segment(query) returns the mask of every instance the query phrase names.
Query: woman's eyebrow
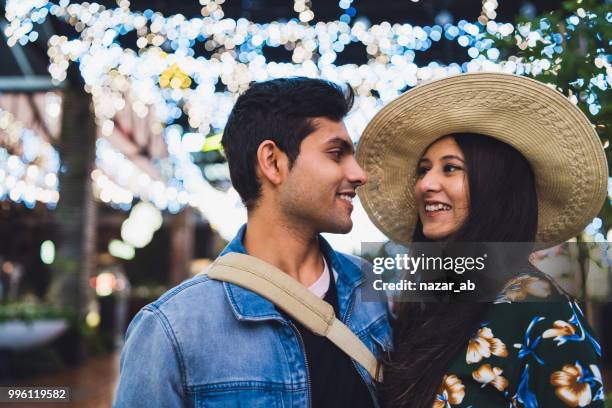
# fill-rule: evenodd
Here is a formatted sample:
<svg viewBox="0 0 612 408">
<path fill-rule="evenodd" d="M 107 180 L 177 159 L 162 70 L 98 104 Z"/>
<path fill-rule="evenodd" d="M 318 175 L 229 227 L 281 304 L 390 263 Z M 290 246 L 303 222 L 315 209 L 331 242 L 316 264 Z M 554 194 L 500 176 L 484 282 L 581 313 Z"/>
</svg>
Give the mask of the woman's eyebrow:
<svg viewBox="0 0 612 408">
<path fill-rule="evenodd" d="M 444 160 L 455 159 L 460 161 L 463 162 L 464 162 L 464 159 L 456 155 L 446 155 L 441 158 Z"/>
</svg>

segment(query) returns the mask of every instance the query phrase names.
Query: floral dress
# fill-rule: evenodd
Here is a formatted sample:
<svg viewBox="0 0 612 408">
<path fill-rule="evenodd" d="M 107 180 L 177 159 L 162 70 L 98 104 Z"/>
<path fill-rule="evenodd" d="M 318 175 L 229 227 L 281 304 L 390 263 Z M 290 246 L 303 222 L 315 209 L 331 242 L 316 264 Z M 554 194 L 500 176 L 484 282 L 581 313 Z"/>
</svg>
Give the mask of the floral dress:
<svg viewBox="0 0 612 408">
<path fill-rule="evenodd" d="M 601 347 L 593 336 L 577 303 L 556 286 L 553 280 L 544 275 L 530 272 L 519 276 L 508 284 L 491 307 L 486 319 L 451 366 L 444 377 L 433 404 L 433 408 L 526 407 L 604 407 L 604 394 L 602 378 L 598 365 L 601 354 Z"/>
</svg>

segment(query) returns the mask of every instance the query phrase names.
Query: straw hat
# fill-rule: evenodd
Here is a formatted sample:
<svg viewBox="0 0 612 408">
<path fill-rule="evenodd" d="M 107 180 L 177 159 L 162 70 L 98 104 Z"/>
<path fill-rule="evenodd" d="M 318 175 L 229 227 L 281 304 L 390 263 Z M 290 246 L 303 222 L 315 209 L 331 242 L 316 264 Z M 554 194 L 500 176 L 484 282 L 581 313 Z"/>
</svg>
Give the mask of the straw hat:
<svg viewBox="0 0 612 408">
<path fill-rule="evenodd" d="M 467 73 L 433 81 L 413 88 L 382 108 L 367 126 L 359 142 L 357 160 L 368 175 L 368 182 L 358 190 L 359 197 L 368 215 L 375 225 L 392 240 L 405 244 L 410 242 L 418 216 L 413 192 L 417 162 L 429 145 L 442 136 L 453 133 L 477 133 L 493 137 L 512 146 L 524 155 L 531 164 L 535 174 L 539 210 L 536 242 L 560 243 L 579 233 L 598 213 L 606 196 L 608 179 L 607 161 L 600 139 L 586 116 L 562 94 L 535 80 L 515 75 L 496 73 Z"/>
</svg>

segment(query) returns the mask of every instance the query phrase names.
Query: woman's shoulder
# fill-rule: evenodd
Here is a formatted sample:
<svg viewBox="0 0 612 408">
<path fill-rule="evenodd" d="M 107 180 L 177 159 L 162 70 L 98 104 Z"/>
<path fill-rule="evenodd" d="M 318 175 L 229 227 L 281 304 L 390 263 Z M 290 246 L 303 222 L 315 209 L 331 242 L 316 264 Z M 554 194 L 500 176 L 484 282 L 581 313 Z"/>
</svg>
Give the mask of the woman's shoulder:
<svg viewBox="0 0 612 408">
<path fill-rule="evenodd" d="M 526 303 L 541 303 L 545 302 L 552 303 L 561 303 L 572 299 L 554 280 L 553 278 L 535 269 L 531 269 L 520 273 L 506 283 L 504 287 L 498 294 L 493 304 Z"/>
<path fill-rule="evenodd" d="M 469 340 L 467 345 L 450 369 L 446 380 L 453 382 L 452 387 L 457 388 L 457 381 L 464 385 L 465 403 L 473 401 L 493 401 L 500 397 L 516 406 L 535 406 L 534 402 L 546 406 L 558 406 L 561 401 L 571 407 L 577 400 L 582 404 L 588 400 L 596 406 L 603 399 L 603 388 L 598 363 L 601 356 L 601 348 L 594 336 L 577 302 L 560 288 L 552 279 L 543 274 L 530 272 L 518 276 L 509 282 L 489 309 L 485 319 Z M 588 378 L 586 383 L 576 383 Z"/>
<path fill-rule="evenodd" d="M 482 325 L 501 334 L 509 341 L 517 341 L 532 322 L 534 318 L 539 321 L 544 320 L 553 320 L 561 319 L 568 313 L 573 300 L 555 284 L 553 280 L 539 274 L 527 272 L 518 275 L 508 281 L 489 306 Z"/>
<path fill-rule="evenodd" d="M 583 312 L 577 301 L 560 287 L 552 278 L 539 271 L 529 271 L 514 278 L 507 284 L 492 306 L 487 316 L 487 324 L 501 336 L 508 339 L 517 348 L 525 348 L 525 343 L 531 341 L 531 349 L 537 345 L 542 352 L 553 356 L 559 353 L 567 353 L 569 348 L 574 349 L 582 354 L 586 352 L 593 352 L 593 356 L 601 356 L 601 348 L 587 322 Z"/>
</svg>

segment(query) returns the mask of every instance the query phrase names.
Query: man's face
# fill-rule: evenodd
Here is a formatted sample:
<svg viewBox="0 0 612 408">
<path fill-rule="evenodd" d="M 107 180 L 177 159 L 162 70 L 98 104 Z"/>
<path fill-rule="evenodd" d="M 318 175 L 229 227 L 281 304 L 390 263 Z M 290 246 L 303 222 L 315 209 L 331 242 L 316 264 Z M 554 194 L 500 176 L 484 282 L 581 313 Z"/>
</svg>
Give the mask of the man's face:
<svg viewBox="0 0 612 408">
<path fill-rule="evenodd" d="M 366 174 L 355 160 L 353 145 L 343 121 L 337 122 L 324 118 L 317 118 L 313 120 L 316 130 L 305 138 L 300 145 L 300 151 L 287 178 L 280 187 L 279 196 L 280 209 L 287 218 L 317 232 L 348 233 L 352 227 L 351 213 L 353 209 L 352 200 L 356 196 L 355 189 L 366 182 Z"/>
</svg>

